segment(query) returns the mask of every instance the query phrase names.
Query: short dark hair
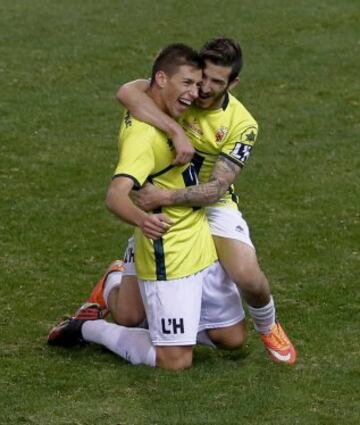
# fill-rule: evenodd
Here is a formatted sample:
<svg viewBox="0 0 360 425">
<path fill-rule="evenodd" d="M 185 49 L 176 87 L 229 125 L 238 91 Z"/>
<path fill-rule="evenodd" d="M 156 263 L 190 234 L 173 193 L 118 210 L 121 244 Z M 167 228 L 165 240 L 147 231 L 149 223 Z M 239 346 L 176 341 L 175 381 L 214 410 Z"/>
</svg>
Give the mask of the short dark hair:
<svg viewBox="0 0 360 425">
<path fill-rule="evenodd" d="M 216 65 L 227 66 L 231 66 L 232 70 L 229 79 L 229 83 L 235 79 L 239 74 L 242 68 L 243 64 L 243 59 L 242 50 L 239 43 L 229 38 L 222 37 L 216 38 L 210 40 L 204 44 L 200 51 L 200 55 L 203 61 L 207 60 Z"/>
<path fill-rule="evenodd" d="M 175 73 L 180 66 L 185 65 L 189 65 L 202 70 L 203 62 L 198 52 L 191 47 L 187 45 L 180 43 L 175 43 L 167 46 L 160 51 L 156 57 L 153 65 L 151 79 L 151 86 L 155 80 L 155 76 L 158 71 L 164 71 L 167 75 L 171 75 Z"/>
</svg>

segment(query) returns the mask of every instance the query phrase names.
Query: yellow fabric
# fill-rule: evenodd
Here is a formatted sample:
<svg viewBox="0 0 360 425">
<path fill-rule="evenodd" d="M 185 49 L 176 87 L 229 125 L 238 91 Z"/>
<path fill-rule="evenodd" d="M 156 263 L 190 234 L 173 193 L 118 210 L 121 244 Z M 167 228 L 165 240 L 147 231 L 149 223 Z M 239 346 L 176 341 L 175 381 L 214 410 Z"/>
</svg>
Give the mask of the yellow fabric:
<svg viewBox="0 0 360 425">
<path fill-rule="evenodd" d="M 192 107 L 182 115 L 179 122 L 191 140 L 196 151 L 193 162 L 198 173 L 200 183 L 206 183 L 209 179 L 210 175 L 215 163 L 221 154 L 231 160 L 239 166 L 243 167 L 257 138 L 258 128 L 257 122 L 240 102 L 235 97 L 230 94 L 226 94 L 223 108 L 215 110 L 208 110 Z M 232 185 L 228 191 L 218 203 L 212 206 L 221 206 L 237 208 L 237 200 L 234 194 L 234 189 Z"/>
<path fill-rule="evenodd" d="M 135 261 L 137 276 L 144 280 L 169 280 L 188 276 L 201 270 L 213 263 L 217 258 L 214 245 L 206 218 L 204 210 L 180 206 L 162 207 L 161 212 L 169 216 L 173 223 L 161 240 L 154 242 L 144 236 L 140 229 L 136 228 L 135 233 Z M 174 158 L 174 149 L 171 143 L 163 133 L 151 126 L 134 118 L 127 112 L 121 126 L 119 138 L 119 161 L 114 174 L 115 176 L 124 175 L 134 179 L 135 187 L 139 187 L 148 181 L 159 187 L 169 189 L 179 189 L 198 182 L 192 166 L 172 166 L 171 162 Z"/>
</svg>

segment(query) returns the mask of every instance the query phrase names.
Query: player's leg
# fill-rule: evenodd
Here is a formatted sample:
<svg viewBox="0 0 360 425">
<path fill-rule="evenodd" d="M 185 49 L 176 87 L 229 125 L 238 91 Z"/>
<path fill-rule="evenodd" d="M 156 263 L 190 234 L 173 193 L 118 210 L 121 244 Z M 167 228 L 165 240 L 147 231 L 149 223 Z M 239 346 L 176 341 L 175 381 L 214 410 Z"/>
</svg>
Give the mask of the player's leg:
<svg viewBox="0 0 360 425">
<path fill-rule="evenodd" d="M 93 291 L 98 297 L 90 297 L 89 301 L 100 303 L 102 299 L 104 304 L 111 314 L 113 321 L 124 326 L 137 326 L 144 320 L 145 316 L 143 304 L 136 276 L 134 252 L 134 239 L 130 238 L 124 254 L 124 259 L 121 273 L 112 273 L 108 274 L 101 284 L 97 284 Z"/>
<path fill-rule="evenodd" d="M 112 290 L 107 298 L 107 304 L 113 320 L 116 323 L 125 326 L 137 326 L 145 320 L 145 312 L 136 276 L 130 275 L 124 275 L 121 280 L 121 284 Z"/>
<path fill-rule="evenodd" d="M 229 238 L 214 236 L 214 240 L 220 261 L 227 272 L 232 281 L 234 281 L 241 291 L 242 296 L 248 305 L 255 307 L 262 307 L 268 304 L 271 300 L 269 283 L 259 266 L 255 250 L 252 246 L 241 241 Z"/>
<path fill-rule="evenodd" d="M 133 238 L 131 238 L 125 251 L 124 260 L 117 260 L 111 263 L 100 280 L 96 284 L 92 290 L 90 295 L 86 302 L 77 311 L 74 317 L 78 315 L 83 316 L 84 310 L 89 306 L 97 305 L 102 312 L 102 316 L 104 317 L 111 311 L 114 321 L 124 326 L 136 326 L 144 320 L 144 309 L 135 273 L 134 256 L 134 245 Z M 53 341 L 58 335 L 56 331 L 57 326 L 50 331 L 47 339 Z"/>
<path fill-rule="evenodd" d="M 56 346 L 70 347 L 88 342 L 99 344 L 103 346 L 132 364 L 136 365 L 141 364 L 147 365 L 153 367 L 157 366 L 165 369 L 174 370 L 180 370 L 191 366 L 192 358 L 192 347 L 185 346 L 175 347 L 154 347 L 151 340 L 149 330 L 138 328 L 129 328 L 102 320 L 102 316 L 103 310 L 96 304 L 89 304 L 86 306 L 82 307 L 76 316 L 65 320 L 56 326 L 52 331 L 48 340 L 49 345 Z"/>
<path fill-rule="evenodd" d="M 264 280 L 264 275 L 260 269 L 256 257 L 255 250 L 251 247 L 239 241 L 231 239 L 218 237 L 214 237 L 215 243 L 219 254 L 219 258 L 224 267 L 233 281 L 237 283 L 243 294 L 251 288 L 251 282 L 260 282 Z M 254 305 L 248 304 L 249 310 L 254 322 L 255 327 L 259 334 L 272 359 L 277 362 L 282 362 L 292 364 L 296 361 L 296 352 L 291 342 L 279 323 L 276 320 L 274 303 L 271 296 L 269 302 L 263 305 Z M 261 284 L 254 284 L 254 288 L 260 288 Z"/>
<path fill-rule="evenodd" d="M 231 278 L 237 285 L 241 291 L 243 299 L 250 305 L 256 307 L 262 307 L 270 302 L 270 291 L 269 282 L 260 268 L 258 262 L 255 249 L 252 243 L 248 226 L 242 215 L 238 210 L 230 208 L 218 208 L 208 207 L 206 211 L 211 230 L 216 246 L 219 258 L 224 267 Z"/>
<path fill-rule="evenodd" d="M 135 328 L 129 328 L 112 323 L 103 320 L 103 314 L 104 310 L 100 308 L 98 304 L 89 304 L 81 307 L 75 316 L 62 322 L 53 328 L 48 337 L 48 344 L 54 346 L 70 347 L 88 342 L 92 342 L 102 345 L 129 362 L 133 364 L 145 364 L 151 366 L 156 366 L 156 350 L 153 346 L 150 339 L 149 331 L 145 329 Z"/>
<path fill-rule="evenodd" d="M 102 313 L 102 317 L 106 317 L 108 313 L 111 313 L 114 322 L 124 326 L 137 326 L 144 321 L 145 316 L 143 304 L 140 293 L 136 276 L 128 275 L 123 276 L 123 268 L 121 260 L 116 260 L 116 262 L 112 263 L 103 277 L 96 285 L 87 301 L 77 310 L 74 316 L 76 318 L 79 314 L 82 318 L 84 310 L 88 307 L 98 306 Z M 49 341 L 56 338 L 56 334 L 51 330 L 48 336 Z"/>
<path fill-rule="evenodd" d="M 102 320 L 86 321 L 81 330 L 81 336 L 85 341 L 100 344 L 129 362 L 134 365 L 143 364 L 154 367 L 158 367 L 169 370 L 181 370 L 192 366 L 192 347 L 184 346 L 174 346 L 166 347 L 154 346 L 151 340 L 150 332 L 148 329 L 136 328 L 130 328 L 112 323 Z"/>
<path fill-rule="evenodd" d="M 169 370 L 181 370 L 189 368 L 192 366 L 193 352 L 193 346 L 166 347 L 156 346 L 156 365 L 161 368 Z"/>
<path fill-rule="evenodd" d="M 276 319 L 274 302 L 270 292 L 269 284 L 258 263 L 255 249 L 251 241 L 248 227 L 240 212 L 225 208 L 209 208 L 207 212 L 208 217 L 220 261 L 230 277 L 237 285 L 249 307 L 249 312 L 252 317 L 254 325 L 273 360 L 280 361 L 290 364 L 294 363 L 296 359 L 296 352 L 291 342 Z"/>
<path fill-rule="evenodd" d="M 233 350 L 241 348 L 244 344 L 246 340 L 247 336 L 247 331 L 246 324 L 245 320 L 242 321 L 237 323 L 237 324 L 222 328 L 212 329 L 208 329 L 207 332 L 210 339 L 217 347 L 228 350 Z"/>
<path fill-rule="evenodd" d="M 139 281 L 139 285 L 143 300 L 150 333 L 151 340 L 157 351 L 157 363 L 160 367 L 177 370 L 191 367 L 193 347 L 196 343 L 196 338 L 200 317 L 202 289 L 202 272 L 195 275 L 184 278 L 165 281 Z"/>
<path fill-rule="evenodd" d="M 140 363 L 159 367 L 170 370 L 181 370 L 192 366 L 192 350 L 195 343 L 200 313 L 202 285 L 201 276 L 198 275 L 188 278 L 165 281 L 140 281 L 140 289 L 147 315 L 149 326 L 149 330 L 126 327 L 108 323 L 103 320 L 92 320 L 85 323 L 81 330 L 83 339 L 89 342 L 94 342 L 102 345 L 134 364 Z M 116 299 L 112 302 L 110 294 L 108 302 L 110 308 L 110 303 L 118 302 L 120 297 L 112 296 Z M 119 292 L 126 287 L 127 283 L 125 280 L 125 286 L 121 285 Z M 179 302 L 179 300 L 186 300 L 186 302 Z"/>
</svg>

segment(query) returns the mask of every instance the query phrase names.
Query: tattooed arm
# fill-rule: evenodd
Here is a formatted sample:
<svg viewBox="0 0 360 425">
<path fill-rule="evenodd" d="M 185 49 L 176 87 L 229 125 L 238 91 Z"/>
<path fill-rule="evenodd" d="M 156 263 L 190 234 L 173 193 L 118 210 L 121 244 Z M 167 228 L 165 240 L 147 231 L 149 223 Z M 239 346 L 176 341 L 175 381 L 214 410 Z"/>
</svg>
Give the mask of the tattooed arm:
<svg viewBox="0 0 360 425">
<path fill-rule="evenodd" d="M 202 184 L 195 186 L 190 186 L 184 189 L 171 191 L 169 205 L 208 206 L 218 201 L 226 192 L 231 184 L 233 183 L 240 172 L 241 168 L 233 162 L 225 157 L 220 156 L 214 166 L 213 170 L 207 183 Z"/>
<path fill-rule="evenodd" d="M 210 205 L 218 201 L 226 192 L 229 187 L 240 173 L 241 168 L 233 162 L 225 157 L 220 156 L 215 164 L 208 182 L 203 184 L 188 187 L 183 189 L 171 190 L 160 189 L 148 184 L 134 195 L 136 203 L 139 207 L 145 210 L 151 210 L 161 206 L 178 205 L 197 206 L 201 207 Z"/>
</svg>

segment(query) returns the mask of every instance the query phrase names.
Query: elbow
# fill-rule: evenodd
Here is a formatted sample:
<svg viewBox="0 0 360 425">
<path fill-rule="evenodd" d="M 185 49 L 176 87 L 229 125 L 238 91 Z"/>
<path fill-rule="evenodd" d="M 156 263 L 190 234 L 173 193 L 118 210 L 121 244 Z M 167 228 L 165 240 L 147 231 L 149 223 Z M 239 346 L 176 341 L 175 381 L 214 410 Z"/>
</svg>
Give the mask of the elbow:
<svg viewBox="0 0 360 425">
<path fill-rule="evenodd" d="M 128 91 L 128 89 L 127 84 L 123 84 L 125 85 L 120 86 L 116 93 L 115 97 L 118 102 L 122 104 L 124 104 L 124 100 L 125 102 L 127 97 Z"/>
<path fill-rule="evenodd" d="M 108 211 L 113 212 L 111 203 L 110 202 L 107 196 L 105 200 L 105 205 Z"/>
<path fill-rule="evenodd" d="M 114 207 L 114 197 L 111 189 L 109 189 L 106 196 L 105 201 L 106 208 L 111 212 L 113 213 L 115 212 Z"/>
</svg>

